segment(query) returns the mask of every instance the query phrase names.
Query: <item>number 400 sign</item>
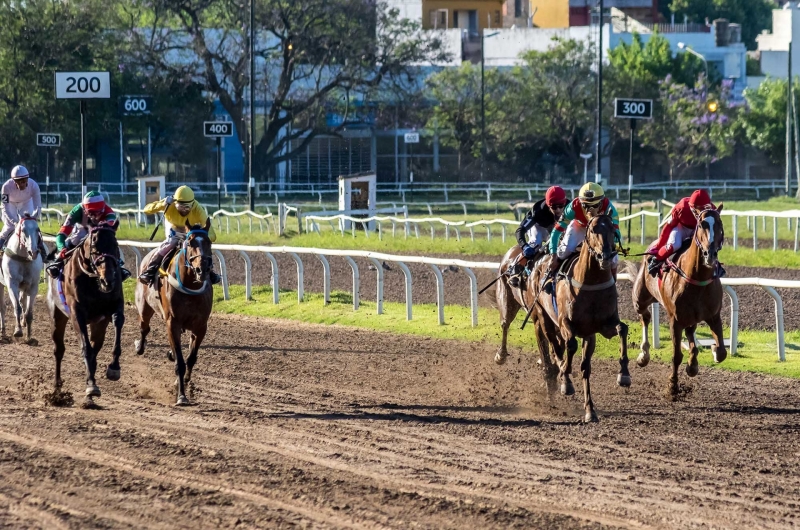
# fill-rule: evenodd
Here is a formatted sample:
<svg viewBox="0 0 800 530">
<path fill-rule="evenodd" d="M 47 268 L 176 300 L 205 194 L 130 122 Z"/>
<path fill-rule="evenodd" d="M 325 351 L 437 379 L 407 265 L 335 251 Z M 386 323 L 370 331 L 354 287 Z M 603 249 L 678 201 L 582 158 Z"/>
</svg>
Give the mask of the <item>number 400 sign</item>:
<svg viewBox="0 0 800 530">
<path fill-rule="evenodd" d="M 56 99 L 105 99 L 110 98 L 110 77 L 109 72 L 56 72 L 55 77 Z"/>
</svg>

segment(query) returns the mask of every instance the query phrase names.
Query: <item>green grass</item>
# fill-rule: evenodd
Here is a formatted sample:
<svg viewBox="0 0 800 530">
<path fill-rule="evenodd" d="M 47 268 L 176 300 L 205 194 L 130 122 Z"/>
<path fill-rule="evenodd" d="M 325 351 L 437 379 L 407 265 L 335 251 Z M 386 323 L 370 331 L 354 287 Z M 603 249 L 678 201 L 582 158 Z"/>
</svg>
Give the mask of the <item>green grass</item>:
<svg viewBox="0 0 800 530">
<path fill-rule="evenodd" d="M 384 315 L 377 315 L 375 301 L 362 300 L 358 311 L 353 311 L 351 294 L 342 292 L 332 292 L 330 304 L 324 306 L 321 294 L 306 293 L 304 303 L 297 303 L 297 293 L 293 291 L 281 291 L 279 305 L 272 304 L 272 290 L 265 286 L 253 286 L 253 301 L 245 301 L 243 286 L 235 285 L 230 287 L 231 300 L 223 301 L 221 290 L 216 289 L 214 310 L 221 313 L 276 318 L 318 324 L 351 326 L 385 332 L 500 345 L 499 312 L 493 309 L 479 308 L 478 327 L 471 327 L 471 313 L 468 307 L 453 305 L 445 306 L 445 325 L 438 325 L 436 305 L 432 304 L 421 304 L 413 306 L 413 320 L 407 321 L 405 304 L 384 302 Z M 710 350 L 701 350 L 700 365 L 735 371 L 756 372 L 796 378 L 800 378 L 800 330 L 785 333 L 786 349 L 786 362 L 778 362 L 775 333 L 769 332 L 740 330 L 738 339 L 739 345 L 737 357 L 730 357 L 722 364 L 714 365 Z M 529 352 L 536 351 L 532 328 L 528 327 L 523 332 L 518 328 L 524 315 L 520 315 L 509 333 L 509 346 Z M 672 355 L 668 329 L 662 326 L 660 334 L 662 348 L 650 350 L 652 357 L 657 361 L 667 363 Z M 608 358 L 618 358 L 619 341 L 599 338 L 597 355 Z M 630 323 L 629 341 L 638 345 L 630 349 L 629 357 L 635 358 L 641 338 L 641 326 L 637 323 Z M 126 298 L 133 300 L 133 282 L 126 282 Z M 711 336 L 707 328 L 701 327 L 698 331 L 698 337 L 706 338 Z M 724 332 L 729 337 L 729 329 Z"/>
</svg>

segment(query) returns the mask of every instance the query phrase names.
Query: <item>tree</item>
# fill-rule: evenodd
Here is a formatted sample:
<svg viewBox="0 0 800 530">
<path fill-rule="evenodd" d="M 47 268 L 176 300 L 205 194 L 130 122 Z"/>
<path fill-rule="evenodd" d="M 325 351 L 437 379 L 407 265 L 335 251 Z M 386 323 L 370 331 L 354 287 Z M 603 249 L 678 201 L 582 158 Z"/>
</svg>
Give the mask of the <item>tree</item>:
<svg viewBox="0 0 800 530">
<path fill-rule="evenodd" d="M 718 92 L 712 92 L 706 79 L 702 76 L 693 87 L 688 87 L 667 77 L 662 83 L 656 116 L 642 127 L 641 137 L 644 144 L 662 152 L 669 162 L 670 181 L 680 177 L 686 169 L 700 165 L 704 165 L 706 169 L 706 178 L 709 179 L 709 166 L 718 160 L 732 154 L 735 143 L 733 124 L 739 107 L 731 98 L 731 81 L 723 81 Z"/>
<path fill-rule="evenodd" d="M 777 8 L 777 4 L 772 0 L 671 0 L 670 9 L 679 19 L 685 15 L 689 21 L 698 22 L 703 22 L 707 19 L 711 21 L 718 18 L 724 18 L 730 21 L 741 25 L 742 33 L 742 40 L 750 51 L 756 48 L 755 38 L 765 29 L 771 28 L 771 11 Z"/>
<path fill-rule="evenodd" d="M 268 107 L 264 131 L 256 143 L 254 161 L 258 174 L 304 149 L 315 136 L 324 132 L 336 132 L 340 127 L 328 127 L 325 122 L 326 110 L 342 98 L 349 101 L 351 95 L 388 85 L 395 87 L 412 86 L 418 69 L 414 64 L 444 60 L 446 56 L 439 39 L 423 37 L 417 23 L 400 18 L 397 9 L 390 9 L 380 1 L 346 0 L 259 0 L 256 6 L 256 54 L 259 60 L 256 86 L 265 90 Z M 187 76 L 202 83 L 231 117 L 244 151 L 249 142 L 249 132 L 245 123 L 249 65 L 250 40 L 246 20 L 249 2 L 241 0 L 144 0 L 128 9 L 131 26 L 130 36 L 136 41 L 140 62 L 155 75 Z M 141 31 L 137 25 L 147 12 L 150 22 L 149 30 Z"/>
<path fill-rule="evenodd" d="M 745 90 L 744 95 L 749 112 L 742 113 L 737 123 L 746 142 L 754 147 L 763 151 L 775 163 L 783 165 L 785 161 L 787 86 L 786 80 L 776 79 L 767 79 L 760 84 L 758 88 Z"/>
</svg>

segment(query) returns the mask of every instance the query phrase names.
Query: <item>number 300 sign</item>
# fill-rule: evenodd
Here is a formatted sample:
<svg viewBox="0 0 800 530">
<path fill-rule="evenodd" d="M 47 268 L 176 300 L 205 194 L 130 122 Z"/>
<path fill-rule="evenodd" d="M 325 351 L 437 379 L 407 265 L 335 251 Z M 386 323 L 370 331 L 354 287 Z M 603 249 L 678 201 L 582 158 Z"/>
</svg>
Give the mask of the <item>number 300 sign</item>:
<svg viewBox="0 0 800 530">
<path fill-rule="evenodd" d="M 110 76 L 108 72 L 56 72 L 55 76 L 56 94 L 56 99 L 87 99 L 94 98 L 105 99 L 110 98 Z"/>
</svg>

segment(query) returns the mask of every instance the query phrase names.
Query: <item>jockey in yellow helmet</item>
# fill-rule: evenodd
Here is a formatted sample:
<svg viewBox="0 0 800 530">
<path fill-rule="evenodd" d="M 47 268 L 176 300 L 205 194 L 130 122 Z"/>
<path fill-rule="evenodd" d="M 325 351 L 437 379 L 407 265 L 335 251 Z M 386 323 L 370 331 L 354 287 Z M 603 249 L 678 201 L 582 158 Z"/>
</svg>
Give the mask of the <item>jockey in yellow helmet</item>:
<svg viewBox="0 0 800 530">
<path fill-rule="evenodd" d="M 152 258 L 146 269 L 139 277 L 140 282 L 150 286 L 154 283 L 158 269 L 163 263 L 168 263 L 174 252 L 186 237 L 186 222 L 190 225 L 205 225 L 209 217 L 204 207 L 196 201 L 193 190 L 187 186 L 180 186 L 172 196 L 168 196 L 158 201 L 146 205 L 143 211 L 148 215 L 163 212 L 165 229 L 167 237 Z M 222 280 L 214 270 L 212 261 L 212 269 L 210 273 L 212 284 L 217 284 Z M 212 223 L 208 230 L 209 239 L 213 242 L 217 239 Z"/>
<path fill-rule="evenodd" d="M 617 242 L 621 242 L 621 234 L 619 228 L 619 216 L 612 202 L 605 196 L 603 188 L 598 183 L 590 182 L 583 185 L 579 192 L 579 196 L 568 204 L 555 228 L 550 235 L 549 250 L 552 255 L 549 272 L 545 280 L 545 292 L 552 294 L 552 279 L 563 261 L 573 254 L 579 245 L 585 240 L 587 225 L 593 217 L 604 214 L 610 216 L 616 231 L 615 235 Z M 618 256 L 614 255 L 612 274 L 616 280 Z"/>
</svg>

